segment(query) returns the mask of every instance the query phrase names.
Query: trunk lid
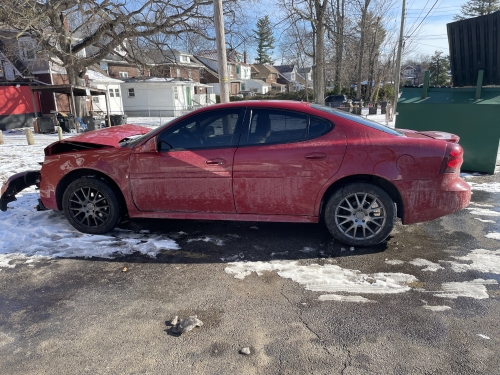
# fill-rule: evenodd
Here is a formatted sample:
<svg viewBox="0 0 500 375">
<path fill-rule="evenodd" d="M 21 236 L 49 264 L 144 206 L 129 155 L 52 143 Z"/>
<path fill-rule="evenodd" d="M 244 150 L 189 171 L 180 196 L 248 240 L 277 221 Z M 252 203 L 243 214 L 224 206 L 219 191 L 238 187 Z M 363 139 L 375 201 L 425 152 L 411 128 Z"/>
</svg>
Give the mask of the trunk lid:
<svg viewBox="0 0 500 375">
<path fill-rule="evenodd" d="M 457 135 L 450 133 L 439 131 L 419 131 L 404 129 L 396 129 L 402 132 L 408 137 L 419 138 L 432 138 L 437 140 L 441 140 L 452 143 L 458 143 L 460 139 Z"/>
</svg>

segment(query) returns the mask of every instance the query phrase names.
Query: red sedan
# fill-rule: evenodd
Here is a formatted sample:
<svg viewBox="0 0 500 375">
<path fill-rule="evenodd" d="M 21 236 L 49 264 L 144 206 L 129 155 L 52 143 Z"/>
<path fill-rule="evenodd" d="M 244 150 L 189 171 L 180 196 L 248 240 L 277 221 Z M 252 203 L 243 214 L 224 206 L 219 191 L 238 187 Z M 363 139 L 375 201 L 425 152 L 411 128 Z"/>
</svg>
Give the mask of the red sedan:
<svg viewBox="0 0 500 375">
<path fill-rule="evenodd" d="M 45 159 L 40 171 L 29 171 L 11 177 L 1 190 L 1 209 L 5 211 L 9 202 L 15 200 L 15 194 L 33 183 L 40 187 L 39 209 L 63 210 L 72 226 L 84 233 L 99 234 L 112 230 L 126 214 L 131 218 L 163 218 L 317 223 L 322 218 L 335 239 L 352 246 L 373 245 L 385 240 L 392 230 L 395 218 L 399 216 L 404 224 L 428 221 L 458 211 L 469 204 L 471 194 L 469 185 L 459 177 L 463 153 L 456 135 L 440 132 L 421 132 L 389 128 L 363 118 L 315 104 L 286 101 L 246 101 L 206 107 L 188 114 L 152 131 L 141 126 L 123 125 L 82 134 L 49 145 L 45 150 Z"/>
</svg>

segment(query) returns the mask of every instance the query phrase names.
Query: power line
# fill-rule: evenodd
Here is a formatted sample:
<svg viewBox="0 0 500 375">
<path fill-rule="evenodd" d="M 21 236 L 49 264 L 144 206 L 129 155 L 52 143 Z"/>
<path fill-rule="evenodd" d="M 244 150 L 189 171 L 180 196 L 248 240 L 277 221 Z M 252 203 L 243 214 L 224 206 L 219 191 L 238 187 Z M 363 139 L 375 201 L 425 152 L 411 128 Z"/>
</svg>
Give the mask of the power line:
<svg viewBox="0 0 500 375">
<path fill-rule="evenodd" d="M 432 7 L 431 7 L 429 11 L 419 24 L 408 37 L 408 38 L 412 36 L 419 28 L 425 20 L 435 6 L 438 2 L 440 0 L 436 0 Z"/>
</svg>

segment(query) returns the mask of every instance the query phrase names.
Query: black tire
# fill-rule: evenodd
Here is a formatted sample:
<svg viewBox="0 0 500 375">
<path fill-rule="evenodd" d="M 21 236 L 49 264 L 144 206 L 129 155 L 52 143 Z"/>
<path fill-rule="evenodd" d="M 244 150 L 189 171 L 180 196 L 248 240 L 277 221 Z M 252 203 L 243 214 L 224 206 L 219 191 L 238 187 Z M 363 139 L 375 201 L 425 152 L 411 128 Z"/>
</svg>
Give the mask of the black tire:
<svg viewBox="0 0 500 375">
<path fill-rule="evenodd" d="M 394 225 L 395 213 L 395 208 L 394 203 L 390 196 L 382 189 L 372 184 L 359 182 L 361 183 L 352 183 L 339 188 L 329 199 L 326 205 L 324 218 L 326 226 L 335 239 L 347 245 L 364 247 L 377 244 L 385 240 L 392 230 Z"/>
<path fill-rule="evenodd" d="M 108 232 L 116 226 L 120 218 L 120 205 L 115 192 L 105 181 L 91 177 L 84 177 L 72 182 L 65 190 L 62 201 L 64 214 L 71 225 L 80 232 L 91 234 L 103 234 Z"/>
</svg>

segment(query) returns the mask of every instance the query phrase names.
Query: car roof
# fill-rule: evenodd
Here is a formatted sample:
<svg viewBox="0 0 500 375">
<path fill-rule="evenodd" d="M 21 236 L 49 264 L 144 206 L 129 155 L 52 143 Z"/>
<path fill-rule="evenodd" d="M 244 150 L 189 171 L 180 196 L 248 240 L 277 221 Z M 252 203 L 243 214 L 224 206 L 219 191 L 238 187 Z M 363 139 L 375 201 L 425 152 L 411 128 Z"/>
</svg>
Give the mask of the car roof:
<svg viewBox="0 0 500 375">
<path fill-rule="evenodd" d="M 241 107 L 252 108 L 261 107 L 278 109 L 301 110 L 307 110 L 311 108 L 309 102 L 296 101 L 288 100 L 247 100 L 245 101 L 239 101 L 227 103 L 216 104 L 202 108 L 202 110 L 222 109 L 227 108 L 239 108 Z"/>
</svg>

